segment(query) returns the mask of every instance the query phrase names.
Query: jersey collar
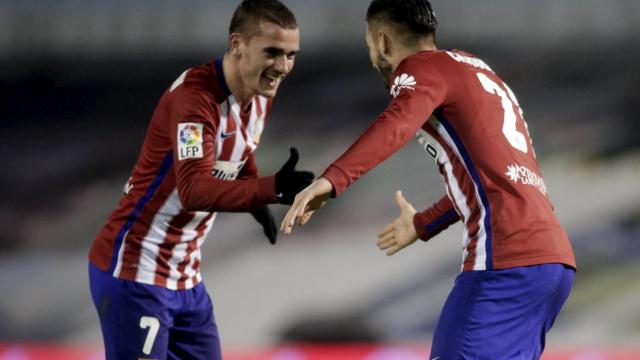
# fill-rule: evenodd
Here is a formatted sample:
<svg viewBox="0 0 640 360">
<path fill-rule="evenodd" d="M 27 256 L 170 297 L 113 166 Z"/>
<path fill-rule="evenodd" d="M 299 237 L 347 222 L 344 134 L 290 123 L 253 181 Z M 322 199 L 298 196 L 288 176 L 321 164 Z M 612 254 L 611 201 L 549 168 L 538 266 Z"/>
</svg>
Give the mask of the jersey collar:
<svg viewBox="0 0 640 360">
<path fill-rule="evenodd" d="M 227 97 L 231 96 L 232 94 L 228 86 L 224 76 L 222 65 L 222 57 L 220 57 L 215 59 L 215 63 L 216 71 L 218 74 L 218 78 L 223 89 Z"/>
</svg>

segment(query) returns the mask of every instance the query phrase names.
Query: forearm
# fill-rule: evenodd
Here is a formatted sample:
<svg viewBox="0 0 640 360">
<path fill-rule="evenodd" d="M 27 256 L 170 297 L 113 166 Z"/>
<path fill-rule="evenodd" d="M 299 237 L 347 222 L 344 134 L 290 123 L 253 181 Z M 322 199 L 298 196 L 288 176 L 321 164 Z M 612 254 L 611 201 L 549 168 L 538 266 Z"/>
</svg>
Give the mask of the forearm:
<svg viewBox="0 0 640 360">
<path fill-rule="evenodd" d="M 210 211 L 243 212 L 249 211 L 254 208 L 277 202 L 275 187 L 275 176 L 269 176 L 246 180 L 221 180 L 207 174 L 199 174 L 192 177 L 178 186 L 180 198 L 186 210 L 191 211 Z"/>
<path fill-rule="evenodd" d="M 362 176 L 395 153 L 413 137 L 422 122 L 408 119 L 406 115 L 402 118 L 396 117 L 394 112 L 387 112 L 380 117 L 346 152 L 326 169 L 322 176 L 332 183 L 334 190 L 333 196 L 338 196 Z"/>
<path fill-rule="evenodd" d="M 414 226 L 419 238 L 426 241 L 432 238 L 453 224 L 460 220 L 460 218 L 448 196 L 444 196 L 431 207 L 421 212 L 415 213 L 413 220 Z"/>
</svg>

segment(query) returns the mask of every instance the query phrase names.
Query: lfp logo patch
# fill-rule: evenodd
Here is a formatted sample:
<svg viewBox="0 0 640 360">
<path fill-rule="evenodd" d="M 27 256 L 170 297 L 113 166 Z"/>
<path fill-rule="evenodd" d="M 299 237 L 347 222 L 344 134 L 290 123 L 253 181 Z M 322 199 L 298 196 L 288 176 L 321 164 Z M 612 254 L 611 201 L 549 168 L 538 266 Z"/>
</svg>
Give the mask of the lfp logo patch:
<svg viewBox="0 0 640 360">
<path fill-rule="evenodd" d="M 182 160 L 190 158 L 202 158 L 203 156 L 202 138 L 203 130 L 203 124 L 199 123 L 180 123 L 178 126 L 178 132 L 177 136 L 178 144 L 178 160 Z"/>
</svg>

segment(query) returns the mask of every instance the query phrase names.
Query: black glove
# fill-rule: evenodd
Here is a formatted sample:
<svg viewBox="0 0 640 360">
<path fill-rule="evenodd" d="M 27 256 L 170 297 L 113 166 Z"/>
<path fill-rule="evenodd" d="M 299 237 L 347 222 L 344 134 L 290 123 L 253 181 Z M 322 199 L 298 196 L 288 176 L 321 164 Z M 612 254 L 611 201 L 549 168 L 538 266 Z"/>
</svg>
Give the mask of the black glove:
<svg viewBox="0 0 640 360">
<path fill-rule="evenodd" d="M 315 177 L 315 173 L 308 171 L 296 171 L 295 168 L 300 156 L 296 148 L 292 147 L 290 150 L 290 157 L 282 167 L 275 175 L 275 186 L 278 203 L 291 205 L 296 194 L 301 191 L 312 183 Z"/>
<path fill-rule="evenodd" d="M 267 237 L 272 245 L 275 245 L 277 240 L 277 229 L 275 221 L 270 209 L 266 206 L 258 208 L 252 209 L 250 213 L 254 217 L 256 221 L 262 225 L 264 233 Z"/>
</svg>

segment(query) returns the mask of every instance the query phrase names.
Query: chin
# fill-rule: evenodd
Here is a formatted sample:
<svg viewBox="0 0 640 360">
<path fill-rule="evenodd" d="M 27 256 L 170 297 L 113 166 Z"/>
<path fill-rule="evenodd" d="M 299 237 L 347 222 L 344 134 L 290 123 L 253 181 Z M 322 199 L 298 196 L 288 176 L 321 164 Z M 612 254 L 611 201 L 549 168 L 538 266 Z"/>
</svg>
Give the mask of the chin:
<svg viewBox="0 0 640 360">
<path fill-rule="evenodd" d="M 257 94 L 268 98 L 274 98 L 277 92 L 277 88 L 274 89 L 259 89 L 261 90 L 257 91 Z"/>
</svg>

